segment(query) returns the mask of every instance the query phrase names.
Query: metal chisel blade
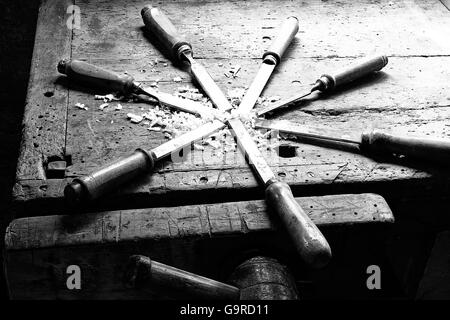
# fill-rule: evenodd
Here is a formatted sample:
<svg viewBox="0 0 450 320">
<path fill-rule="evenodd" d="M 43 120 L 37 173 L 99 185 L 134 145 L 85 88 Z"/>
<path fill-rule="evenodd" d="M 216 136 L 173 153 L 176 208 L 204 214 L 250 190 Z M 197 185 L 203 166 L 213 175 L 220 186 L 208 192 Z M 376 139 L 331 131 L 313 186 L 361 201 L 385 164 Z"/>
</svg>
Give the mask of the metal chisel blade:
<svg viewBox="0 0 450 320">
<path fill-rule="evenodd" d="M 257 115 L 260 116 L 277 109 L 284 107 L 286 107 L 291 104 L 311 94 L 311 92 L 308 92 L 308 93 L 300 95 L 300 96 L 291 97 L 283 100 L 281 100 L 275 103 L 265 107 L 262 109 L 257 111 Z"/>
<path fill-rule="evenodd" d="M 257 74 L 254 79 L 250 87 L 247 91 L 239 106 L 238 111 L 241 114 L 246 114 L 250 112 L 253 108 L 262 92 L 274 69 L 276 65 L 263 62 L 260 67 Z"/>
<path fill-rule="evenodd" d="M 275 178 L 274 174 L 261 153 L 260 152 L 256 144 L 252 138 L 249 134 L 242 122 L 237 118 L 233 118 L 228 121 L 233 133 L 237 140 L 237 144 L 245 155 L 248 160 L 249 165 L 254 168 L 258 175 L 261 181 L 265 184 L 270 180 Z"/>
<path fill-rule="evenodd" d="M 191 72 L 195 79 L 200 85 L 212 102 L 221 112 L 231 111 L 232 107 L 225 95 L 217 85 L 205 68 L 200 64 L 195 61 L 190 55 L 185 55 L 189 61 L 191 66 Z"/>
<path fill-rule="evenodd" d="M 261 119 L 257 119 L 255 122 L 255 128 L 259 128 L 275 130 L 281 132 L 295 135 L 301 137 L 340 142 L 356 144 L 361 144 L 361 137 L 356 137 L 352 135 L 344 134 L 335 130 L 327 129 L 317 129 L 305 128 L 301 126 L 293 124 L 291 122 L 284 120 L 273 121 Z"/>
<path fill-rule="evenodd" d="M 208 136 L 217 131 L 225 127 L 227 125 L 221 121 L 215 120 L 216 121 L 209 122 L 193 130 L 188 132 L 165 143 L 153 149 L 152 150 L 156 158 L 156 161 L 161 159 L 169 155 L 173 152 L 175 152 L 185 147 L 190 145 L 196 141 Z"/>
<path fill-rule="evenodd" d="M 156 91 L 151 88 L 143 88 L 142 90 L 158 99 L 160 103 L 167 106 L 178 110 L 196 115 L 199 115 L 205 118 L 210 117 L 220 118 L 221 113 L 216 110 L 203 105 L 202 104 L 188 99 L 177 97 L 173 95 L 162 92 Z"/>
</svg>

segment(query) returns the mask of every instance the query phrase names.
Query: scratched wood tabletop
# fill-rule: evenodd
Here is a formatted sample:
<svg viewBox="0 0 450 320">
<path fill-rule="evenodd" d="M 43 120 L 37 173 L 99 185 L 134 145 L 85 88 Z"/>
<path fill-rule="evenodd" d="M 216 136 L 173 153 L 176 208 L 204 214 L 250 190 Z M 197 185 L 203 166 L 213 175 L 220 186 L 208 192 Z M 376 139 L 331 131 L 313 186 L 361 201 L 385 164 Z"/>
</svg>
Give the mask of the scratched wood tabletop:
<svg viewBox="0 0 450 320">
<path fill-rule="evenodd" d="M 320 75 L 348 65 L 356 58 L 383 52 L 390 60 L 382 72 L 327 96 L 312 100 L 274 115 L 273 119 L 285 119 L 310 126 L 327 127 L 353 134 L 369 127 L 440 137 L 450 137 L 450 41 L 450 11 L 439 1 L 324 1 L 178 1 L 157 3 L 192 44 L 195 57 L 201 61 L 224 91 L 248 87 L 256 73 L 263 53 L 275 36 L 276 28 L 286 17 L 294 15 L 299 19 L 300 30 L 262 95 L 285 98 L 307 90 Z M 18 215 L 42 214 L 34 204 L 39 202 L 42 212 L 53 206 L 63 206 L 63 188 L 72 178 L 89 173 L 114 159 L 128 154 L 140 146 L 149 150 L 167 140 L 162 132 L 151 132 L 143 125 L 130 123 L 126 113 L 138 113 L 149 105 L 122 102 L 123 110 L 108 109 L 98 110 L 99 101 L 94 99 L 95 90 L 67 83 L 55 68 L 59 60 L 65 58 L 81 59 L 119 73 L 126 72 L 147 85 L 158 80 L 158 89 L 172 94 L 181 86 L 195 87 L 187 73 L 171 63 L 144 34 L 140 11 L 149 1 L 112 0 L 108 1 L 43 0 L 40 8 L 29 88 L 23 124 L 23 136 L 14 192 L 15 203 L 26 206 Z M 282 158 L 273 150 L 265 150 L 265 157 L 280 179 L 291 185 L 296 196 L 330 193 L 376 192 L 386 195 L 403 195 L 416 192 L 445 192 L 449 181 L 447 172 L 443 169 L 374 160 L 355 153 L 290 142 L 296 149 L 296 157 Z M 194 204 L 220 201 L 263 199 L 263 191 L 250 168 L 242 158 L 238 150 L 224 155 L 207 146 L 205 150 L 190 153 L 187 161 L 179 163 L 165 162 L 158 166 L 156 172 L 128 184 L 103 200 L 103 204 L 115 207 L 151 206 L 175 204 Z M 81 8 L 80 28 L 67 28 L 68 7 L 74 4 Z M 66 171 L 49 174 L 55 161 L 66 161 Z M 235 79 L 224 74 L 235 64 L 242 67 Z M 80 110 L 75 103 L 84 103 L 90 110 Z M 182 83 L 173 82 L 174 77 L 181 77 Z"/>
</svg>

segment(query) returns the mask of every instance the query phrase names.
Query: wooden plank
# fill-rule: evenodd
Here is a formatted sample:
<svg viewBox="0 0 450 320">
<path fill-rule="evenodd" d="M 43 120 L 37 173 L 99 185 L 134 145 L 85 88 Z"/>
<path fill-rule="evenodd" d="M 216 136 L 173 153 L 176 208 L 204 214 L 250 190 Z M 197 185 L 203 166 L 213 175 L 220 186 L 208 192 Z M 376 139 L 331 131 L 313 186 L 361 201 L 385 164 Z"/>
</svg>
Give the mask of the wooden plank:
<svg viewBox="0 0 450 320">
<path fill-rule="evenodd" d="M 73 0 L 46 0 L 41 3 L 36 30 L 36 35 L 26 104 L 24 112 L 21 147 L 16 176 L 16 180 L 27 179 L 46 179 L 45 166 L 49 159 L 65 159 L 65 143 L 68 88 L 57 82 L 58 74 L 56 67 L 58 60 L 65 56 L 70 57 L 71 49 L 72 30 L 67 27 L 66 22 L 69 16 L 65 13 L 68 7 L 73 4 Z"/>
<path fill-rule="evenodd" d="M 372 126 L 387 130 L 400 128 L 402 132 L 448 137 L 448 99 L 445 84 L 450 77 L 449 63 L 442 33 L 430 33 L 431 29 L 448 14 L 434 2 L 416 3 L 409 1 L 390 3 L 365 3 L 359 7 L 346 2 L 338 4 L 310 2 L 298 4 L 284 1 L 282 5 L 265 2 L 263 10 L 257 1 L 227 3 L 218 7 L 218 3 L 189 1 L 185 10 L 178 10 L 183 2 L 164 3 L 163 8 L 192 40 L 195 50 L 212 75 L 225 91 L 248 86 L 257 70 L 260 56 L 269 43 L 263 34 L 273 37 L 274 27 L 282 17 L 293 14 L 319 28 L 334 18 L 331 8 L 340 14 L 342 22 L 325 31 L 321 29 L 319 38 L 314 27 L 301 32 L 264 92 L 265 96 L 277 95 L 285 99 L 295 91 L 305 91 L 321 73 L 352 62 L 354 56 L 367 54 L 375 49 L 383 49 L 390 57 L 390 62 L 383 72 L 353 87 L 347 88 L 331 96 L 282 114 L 278 118 L 318 127 L 328 126 L 331 121 L 335 128 L 353 134 Z M 84 20 L 91 21 L 74 35 L 74 55 L 85 60 L 119 72 L 126 71 L 138 80 L 148 83 L 159 79 L 159 90 L 174 93 L 178 87 L 186 85 L 192 86 L 190 78 L 185 72 L 173 66 L 144 36 L 139 11 L 144 2 L 129 3 L 128 11 L 119 10 L 112 4 L 100 15 L 89 14 L 95 7 L 85 3 Z M 146 105 L 129 103 L 120 112 L 113 109 L 98 110 L 99 102 L 92 99 L 92 92 L 70 91 L 67 149 L 73 160 L 73 165 L 67 168 L 66 177 L 84 175 L 113 159 L 125 155 L 135 148 L 144 146 L 149 149 L 165 141 L 162 133 L 146 131 L 144 125 L 133 125 L 125 118 L 128 112 L 139 113 Z M 272 151 L 265 156 L 272 167 L 277 167 L 287 182 L 298 185 L 340 183 L 344 185 L 369 181 L 384 181 L 435 178 L 428 167 L 423 170 L 377 162 L 351 153 L 304 145 L 296 145 L 302 156 L 284 160 Z M 204 152 L 192 152 L 192 161 L 166 165 L 137 189 L 133 185 L 132 190 L 156 192 L 168 192 L 192 189 L 232 188 L 239 186 L 254 189 L 258 188 L 257 181 L 237 152 L 233 154 L 217 153 L 208 146 Z M 242 66 L 239 76 L 231 81 L 224 74 L 230 66 L 237 64 Z M 189 20 L 192 12 L 200 9 L 209 14 Z M 386 26 L 386 22 L 402 25 L 395 34 Z M 383 41 L 376 41 L 369 35 L 382 32 L 375 28 L 386 27 L 380 37 Z M 78 101 L 91 107 L 87 112 L 73 107 Z M 220 23 L 228 13 L 236 20 L 234 24 Z M 364 27 L 356 32 L 349 27 L 363 21 Z M 183 78 L 183 84 L 174 84 L 172 79 L 179 76 Z M 262 14 L 248 17 L 244 13 L 256 10 Z M 420 38 L 407 36 L 413 28 Z M 330 48 L 335 51 L 333 55 L 323 53 Z M 343 45 L 342 41 L 353 41 L 353 45 Z M 425 53 L 425 48 L 429 49 L 438 51 Z M 352 49 L 352 53 L 336 51 Z M 242 43 L 249 43 L 243 52 Z M 220 42 L 214 34 L 221 34 Z M 414 52 L 403 52 L 407 47 Z M 425 47 L 423 37 L 428 39 Z M 309 51 L 315 49 L 319 54 Z"/>
<path fill-rule="evenodd" d="M 263 201 L 250 201 L 196 206 L 113 211 L 70 216 L 51 216 L 16 219 L 9 225 L 5 239 L 8 282 L 11 297 L 16 299 L 27 298 L 147 298 L 142 292 L 124 289 L 121 279 L 124 264 L 130 254 L 143 254 L 161 262 L 217 279 L 224 266 L 223 260 L 234 251 L 234 257 L 250 243 L 262 250 L 279 248 L 288 258 L 296 256 L 286 236 L 278 231 L 278 223 L 267 209 Z M 297 198 L 311 219 L 326 231 L 332 226 L 344 226 L 394 222 L 394 217 L 384 198 L 374 194 L 360 194 Z M 67 265 L 78 264 L 82 270 L 82 290 L 68 290 L 65 285 Z M 211 258 L 219 253 L 221 257 Z M 219 239 L 225 239 L 225 245 Z"/>
<path fill-rule="evenodd" d="M 391 56 L 432 55 L 448 55 L 450 46 L 446 40 L 450 37 L 450 26 L 447 9 L 436 0 L 418 1 L 407 0 L 397 1 L 362 1 L 357 4 L 349 0 L 336 2 L 315 0 L 307 1 L 261 1 L 257 0 L 245 1 L 189 1 L 179 0 L 158 4 L 193 45 L 195 55 L 204 58 L 260 58 L 262 50 L 275 35 L 276 28 L 284 18 L 293 15 L 299 19 L 300 31 L 296 48 L 289 51 L 286 57 L 351 57 L 365 55 L 369 52 L 379 50 Z M 139 11 L 149 2 L 143 0 L 127 1 L 125 11 L 122 0 L 81 2 L 83 27 L 74 34 L 74 54 L 89 59 L 95 59 L 107 55 L 117 61 L 130 59 L 142 69 L 148 69 L 148 58 L 161 57 L 160 53 L 144 39 L 141 28 L 143 24 Z"/>
<path fill-rule="evenodd" d="M 375 50 L 388 54 L 391 60 L 382 73 L 316 101 L 311 101 L 291 111 L 278 114 L 277 119 L 288 119 L 304 125 L 332 127 L 353 134 L 372 126 L 383 129 L 445 137 L 449 137 L 447 84 L 450 77 L 448 41 L 448 10 L 436 1 L 363 2 L 357 5 L 350 1 L 332 2 L 307 1 L 299 2 L 283 1 L 230 1 L 224 4 L 216 1 L 174 1 L 160 5 L 192 41 L 196 54 L 225 91 L 248 86 L 258 67 L 261 55 L 275 34 L 275 28 L 285 16 L 296 14 L 301 22 L 300 32 L 264 92 L 265 96 L 277 95 L 283 98 L 307 89 L 321 73 L 331 71 Z M 126 112 L 140 112 L 147 105 L 126 103 L 120 112 L 108 107 L 103 111 L 98 110 L 99 101 L 92 99 L 96 91 L 71 86 L 66 106 L 58 105 L 59 120 L 41 124 L 33 120 L 43 121 L 36 112 L 23 120 L 26 125 L 24 144 L 14 196 L 17 203 L 51 200 L 46 207 L 61 203 L 65 180 L 32 181 L 45 178 L 44 167 L 49 156 L 65 156 L 72 159 L 65 173 L 67 179 L 88 173 L 111 160 L 127 154 L 137 147 L 152 148 L 166 140 L 161 133 L 147 131 L 143 125 L 132 125 L 126 119 Z M 80 1 L 81 27 L 73 32 L 72 55 L 118 72 L 126 71 L 140 81 L 150 82 L 160 79 L 159 90 L 173 93 L 178 87 L 192 84 L 188 75 L 171 64 L 144 35 L 139 11 L 148 2 L 115 0 L 94 2 Z M 297 149 L 298 158 L 280 158 L 272 149 L 264 155 L 281 179 L 291 184 L 296 190 L 311 194 L 320 186 L 326 192 L 350 192 L 363 183 L 373 192 L 372 186 L 386 184 L 385 193 L 395 195 L 403 191 L 399 184 L 410 186 L 412 190 L 422 182 L 430 185 L 427 191 L 445 193 L 449 182 L 439 169 L 381 162 L 343 151 L 292 143 Z M 165 196 L 175 200 L 183 193 L 206 191 L 218 199 L 224 190 L 237 196 L 240 190 L 247 191 L 232 200 L 261 198 L 261 191 L 252 173 L 238 152 L 223 154 L 208 148 L 203 152 L 190 152 L 190 161 L 178 163 L 163 162 L 157 169 L 157 173 L 123 187 L 118 195 L 108 197 L 106 202 L 117 203 L 131 195 L 149 202 Z M 51 52 L 47 55 L 39 54 L 40 43 L 34 55 L 45 59 L 45 63 L 36 61 L 34 69 L 53 73 L 50 78 L 30 82 L 30 88 L 52 83 L 57 60 L 68 56 L 67 49 Z M 238 78 L 232 80 L 223 75 L 231 65 L 242 65 Z M 33 135 L 42 140 L 37 144 L 53 152 L 41 153 L 30 147 Z M 66 143 L 60 139 L 66 110 L 68 115 Z M 78 101 L 90 106 L 88 112 L 73 107 Z M 55 25 L 64 23 L 67 16 L 64 12 Z M 177 75 L 184 79 L 180 85 L 172 81 Z M 45 38 L 43 27 L 37 31 L 40 38 Z M 43 8 L 42 21 L 49 15 Z M 35 130 L 48 132 L 40 136 Z M 51 138 L 46 134 L 57 136 L 59 140 Z M 32 167 L 30 174 L 23 174 Z M 49 2 L 42 8 L 51 7 Z M 38 214 L 44 214 L 44 208 Z"/>
</svg>

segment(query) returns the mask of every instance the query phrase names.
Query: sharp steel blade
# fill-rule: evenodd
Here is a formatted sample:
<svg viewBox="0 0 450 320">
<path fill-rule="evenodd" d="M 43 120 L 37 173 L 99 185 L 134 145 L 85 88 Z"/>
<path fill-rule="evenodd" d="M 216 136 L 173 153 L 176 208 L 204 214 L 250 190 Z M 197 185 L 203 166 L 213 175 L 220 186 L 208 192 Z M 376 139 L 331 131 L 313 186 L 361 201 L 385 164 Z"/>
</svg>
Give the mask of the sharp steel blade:
<svg viewBox="0 0 450 320">
<path fill-rule="evenodd" d="M 151 88 L 142 88 L 143 91 L 157 99 L 160 103 L 167 106 L 178 110 L 196 115 L 199 115 L 203 117 L 208 117 L 215 116 L 217 112 L 213 109 L 206 107 L 199 103 L 188 99 L 181 98 L 162 92 L 158 92 Z"/>
<path fill-rule="evenodd" d="M 325 140 L 356 144 L 361 144 L 361 137 L 355 138 L 348 135 L 342 135 L 342 133 L 330 130 L 329 129 L 321 130 L 306 128 L 301 127 L 298 125 L 293 124 L 288 121 L 271 121 L 267 120 L 257 119 L 255 122 L 255 127 L 259 128 L 275 130 L 284 133 L 296 135 L 300 137 L 311 138 Z"/>
<path fill-rule="evenodd" d="M 156 161 L 161 159 L 167 156 L 172 153 L 192 144 L 192 143 L 210 135 L 216 131 L 220 130 L 226 126 L 226 124 L 220 121 L 216 120 L 215 121 L 209 122 L 193 130 L 188 132 L 165 143 L 157 147 L 152 150 L 156 158 Z"/>
<path fill-rule="evenodd" d="M 237 118 L 227 120 L 237 140 L 238 145 L 242 151 L 245 155 L 250 166 L 254 168 L 262 182 L 265 184 L 270 180 L 275 178 L 274 174 L 257 147 L 251 136 L 250 136 L 242 122 Z"/>
<path fill-rule="evenodd" d="M 216 107 L 222 112 L 230 111 L 232 107 L 228 100 L 221 90 L 217 85 L 203 66 L 195 61 L 190 55 L 185 55 L 189 61 L 191 66 L 191 72 L 194 77 L 211 100 Z"/>
<path fill-rule="evenodd" d="M 262 109 L 257 112 L 257 115 L 260 116 L 277 109 L 284 107 L 286 107 L 291 104 L 311 94 L 311 92 L 307 92 L 309 93 L 303 94 L 300 96 L 293 97 L 282 100 L 281 100 Z"/>
<path fill-rule="evenodd" d="M 274 69 L 276 65 L 265 62 L 263 62 L 249 89 L 247 91 L 239 106 L 238 110 L 239 114 L 246 114 L 250 112 L 253 108 L 257 100 L 261 94 Z"/>
</svg>

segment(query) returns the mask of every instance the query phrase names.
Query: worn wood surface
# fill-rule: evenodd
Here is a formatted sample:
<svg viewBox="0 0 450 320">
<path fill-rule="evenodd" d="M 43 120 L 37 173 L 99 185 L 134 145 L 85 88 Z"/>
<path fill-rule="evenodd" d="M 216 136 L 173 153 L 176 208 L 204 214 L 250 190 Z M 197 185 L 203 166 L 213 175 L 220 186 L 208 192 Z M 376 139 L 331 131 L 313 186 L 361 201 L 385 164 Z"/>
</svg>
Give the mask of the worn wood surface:
<svg viewBox="0 0 450 320">
<path fill-rule="evenodd" d="M 450 13 L 440 1 L 364 1 L 356 4 L 351 1 L 329 2 L 317 1 L 179 1 L 158 4 L 192 43 L 195 53 L 224 91 L 248 86 L 257 71 L 262 53 L 275 35 L 276 28 L 285 16 L 296 15 L 300 22 L 300 32 L 262 95 L 288 97 L 294 92 L 307 90 L 320 74 L 331 71 L 352 62 L 354 58 L 377 52 L 388 54 L 390 60 L 383 72 L 339 91 L 331 96 L 307 102 L 291 111 L 281 112 L 275 117 L 313 126 L 329 126 L 353 134 L 369 127 L 442 137 L 450 137 L 448 82 L 450 78 Z M 111 108 L 98 110 L 99 101 L 94 100 L 95 91 L 77 86 L 67 89 L 65 81 L 57 77 L 56 64 L 59 59 L 71 57 L 88 61 L 120 73 L 127 72 L 146 84 L 159 79 L 159 91 L 174 92 L 179 86 L 193 86 L 189 75 L 172 64 L 143 33 L 140 11 L 147 1 L 74 1 L 81 9 L 81 28 L 72 30 L 66 27 L 68 2 L 46 0 L 41 8 L 24 124 L 24 133 L 14 194 L 16 202 L 60 200 L 65 180 L 47 180 L 46 168 L 49 161 L 64 160 L 69 164 L 63 178 L 69 179 L 92 171 L 111 160 L 129 153 L 137 147 L 153 148 L 166 140 L 161 132 L 150 132 L 142 125 L 131 124 L 125 117 L 128 112 L 138 112 L 147 105 L 128 103 L 119 112 Z M 429 185 L 427 192 L 445 192 L 448 188 L 448 170 L 374 160 L 348 152 L 295 143 L 298 157 L 281 159 L 274 150 L 266 151 L 266 158 L 280 178 L 305 194 L 313 194 L 318 187 L 326 186 L 325 192 L 353 192 L 355 185 L 367 185 L 369 192 L 383 192 L 390 197 L 406 190 L 398 185 L 406 186 L 408 191 L 423 191 L 424 184 Z M 158 205 L 175 194 L 178 199 L 185 193 L 187 202 L 196 203 L 205 189 L 214 197 L 230 194 L 224 198 L 231 201 L 240 192 L 238 199 L 261 197 L 257 181 L 238 151 L 224 155 L 207 150 L 192 152 L 188 162 L 160 164 L 156 173 L 126 186 L 106 201 L 125 199 L 131 195 L 146 201 L 145 205 Z M 242 65 L 241 71 L 232 81 L 223 74 L 233 65 Z M 90 107 L 88 111 L 78 109 L 74 106 L 78 101 Z M 173 83 L 175 76 L 181 76 L 183 83 Z M 45 92 L 53 92 L 53 96 L 45 97 Z M 157 65 L 149 65 L 156 59 L 160 60 Z M 370 189 L 375 183 L 379 189 Z"/>
<path fill-rule="evenodd" d="M 16 298 L 133 298 L 148 298 L 148 291 L 126 290 L 121 279 L 128 257 L 133 254 L 141 254 L 164 263 L 217 280 L 227 280 L 235 266 L 231 265 L 246 251 L 256 249 L 289 263 L 300 264 L 287 236 L 282 232 L 277 221 L 266 208 L 264 201 L 246 201 L 229 203 L 167 208 L 155 208 L 102 212 L 71 216 L 63 215 L 21 218 L 13 221 L 8 228 L 6 238 L 6 269 L 11 297 Z M 321 227 L 326 234 L 334 226 L 382 225 L 395 221 L 392 212 L 382 197 L 372 194 L 296 198 L 313 221 Z M 72 264 L 80 265 L 82 272 L 83 290 L 67 290 L 65 269 Z M 331 237 L 330 243 L 333 249 L 337 249 L 340 240 L 333 242 Z M 224 246 L 221 239 L 227 242 Z M 341 233 L 337 239 L 342 239 Z"/>
</svg>

